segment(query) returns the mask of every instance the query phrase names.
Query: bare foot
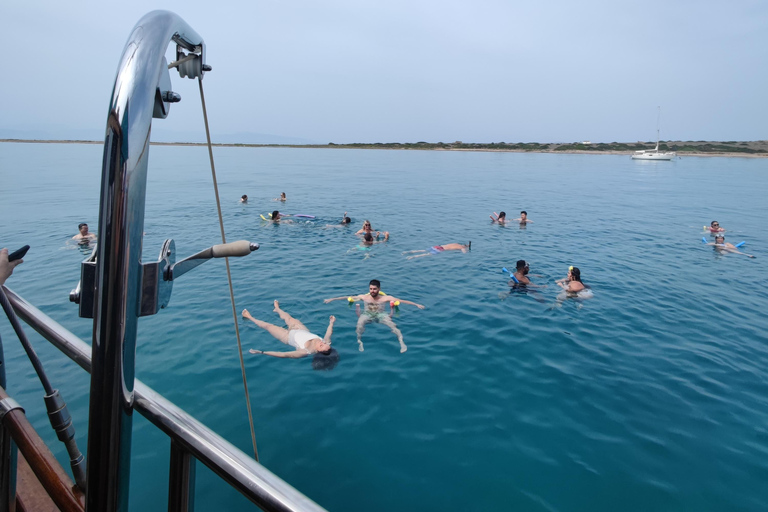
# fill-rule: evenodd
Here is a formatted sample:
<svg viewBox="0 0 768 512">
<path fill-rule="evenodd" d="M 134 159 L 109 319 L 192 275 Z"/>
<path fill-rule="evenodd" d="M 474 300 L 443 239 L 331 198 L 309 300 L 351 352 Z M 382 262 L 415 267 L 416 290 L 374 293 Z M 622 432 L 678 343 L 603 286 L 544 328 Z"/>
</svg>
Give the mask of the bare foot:
<svg viewBox="0 0 768 512">
<path fill-rule="evenodd" d="M 364 347 L 362 341 L 358 340 L 359 347 L 359 351 L 362 352 L 364 351 Z"/>
<path fill-rule="evenodd" d="M 274 312 L 279 312 L 280 309 L 278 300 L 275 300 L 274 303 Z"/>
<path fill-rule="evenodd" d="M 401 348 L 400 353 L 403 353 L 407 351 L 407 346 L 403 343 L 401 343 Z"/>
</svg>

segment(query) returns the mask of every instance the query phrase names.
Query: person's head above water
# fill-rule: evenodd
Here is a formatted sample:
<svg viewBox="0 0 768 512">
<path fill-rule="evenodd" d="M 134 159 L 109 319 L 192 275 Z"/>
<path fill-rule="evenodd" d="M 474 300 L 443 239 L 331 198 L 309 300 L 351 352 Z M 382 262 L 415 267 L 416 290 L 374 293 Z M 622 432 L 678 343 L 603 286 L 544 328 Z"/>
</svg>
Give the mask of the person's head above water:
<svg viewBox="0 0 768 512">
<path fill-rule="evenodd" d="M 363 237 L 364 242 L 371 243 L 374 241 L 373 237 L 371 233 L 365 233 Z"/>
<path fill-rule="evenodd" d="M 380 291 L 381 285 L 380 281 L 376 279 L 372 279 L 369 283 L 369 292 L 372 297 L 377 297 Z"/>
<path fill-rule="evenodd" d="M 88 234 L 88 224 L 86 223 L 81 223 L 78 225 L 78 229 L 81 235 L 85 235 L 84 236 Z"/>
<path fill-rule="evenodd" d="M 245 194 L 241 196 L 241 200 L 242 202 L 246 202 L 248 198 L 249 197 Z"/>
<path fill-rule="evenodd" d="M 711 223 L 711 227 L 715 228 L 718 227 L 719 227 L 719 225 L 718 221 L 714 220 Z"/>
<path fill-rule="evenodd" d="M 363 229 L 368 229 L 368 230 L 372 229 L 371 226 L 371 224 L 369 220 L 364 220 L 363 227 Z"/>
<path fill-rule="evenodd" d="M 580 275 L 580 269 L 574 266 L 569 267 L 569 276 L 572 280 L 576 281 L 581 282 Z"/>
<path fill-rule="evenodd" d="M 272 212 L 271 216 L 272 220 L 279 220 L 280 216 L 281 216 L 278 210 L 276 210 Z"/>
<path fill-rule="evenodd" d="M 516 268 L 518 271 L 522 271 L 526 274 L 529 266 L 525 261 L 526 260 L 518 260 L 516 264 Z"/>
<path fill-rule="evenodd" d="M 724 235 L 720 234 L 719 234 L 715 236 L 715 243 L 720 244 L 724 243 Z"/>
<path fill-rule="evenodd" d="M 506 213 L 503 211 L 501 211 L 498 216 L 498 219 L 501 220 L 505 218 L 506 217 Z"/>
<path fill-rule="evenodd" d="M 520 213 L 522 221 L 523 219 L 524 221 L 527 217 L 527 211 L 521 211 Z"/>
<path fill-rule="evenodd" d="M 341 220 L 341 224 L 350 224 L 351 222 L 351 218 L 349 217 L 344 217 L 342 221 Z"/>
</svg>

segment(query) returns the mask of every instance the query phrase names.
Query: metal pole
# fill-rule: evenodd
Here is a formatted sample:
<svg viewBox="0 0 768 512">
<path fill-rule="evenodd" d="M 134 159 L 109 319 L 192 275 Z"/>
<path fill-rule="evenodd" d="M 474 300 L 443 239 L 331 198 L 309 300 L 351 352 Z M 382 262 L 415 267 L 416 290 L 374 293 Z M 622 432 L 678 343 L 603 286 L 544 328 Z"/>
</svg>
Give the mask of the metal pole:
<svg viewBox="0 0 768 512">
<path fill-rule="evenodd" d="M 139 21 L 128 38 L 118 69 L 108 114 L 103 161 L 95 291 L 91 386 L 90 395 L 86 509 L 90 512 L 128 511 L 128 500 L 137 321 L 141 276 L 140 264 L 144 221 L 146 178 L 151 124 L 158 90 L 170 83 L 164 57 L 168 44 L 172 40 L 190 49 L 198 46 L 202 50 L 203 40 L 178 16 L 168 11 L 152 11 Z"/>
</svg>

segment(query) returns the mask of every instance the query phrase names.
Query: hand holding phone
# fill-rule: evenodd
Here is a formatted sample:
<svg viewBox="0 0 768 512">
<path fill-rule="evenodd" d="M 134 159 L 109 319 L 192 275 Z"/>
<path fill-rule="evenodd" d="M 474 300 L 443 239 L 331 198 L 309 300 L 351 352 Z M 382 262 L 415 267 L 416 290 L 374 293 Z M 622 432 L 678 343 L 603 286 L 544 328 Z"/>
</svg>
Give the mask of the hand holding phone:
<svg viewBox="0 0 768 512">
<path fill-rule="evenodd" d="M 29 245 L 25 245 L 19 249 L 9 254 L 8 259 L 9 263 L 10 262 L 23 258 L 26 254 L 30 247 Z"/>
</svg>

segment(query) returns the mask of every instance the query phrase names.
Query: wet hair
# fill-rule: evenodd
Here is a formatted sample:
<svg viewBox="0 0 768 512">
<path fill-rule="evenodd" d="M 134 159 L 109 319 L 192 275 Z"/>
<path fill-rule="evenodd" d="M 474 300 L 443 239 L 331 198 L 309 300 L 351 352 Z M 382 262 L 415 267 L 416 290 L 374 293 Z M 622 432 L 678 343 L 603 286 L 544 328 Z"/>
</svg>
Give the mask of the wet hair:
<svg viewBox="0 0 768 512">
<path fill-rule="evenodd" d="M 503 211 L 501 211 L 498 216 L 499 220 L 500 218 L 504 218 L 506 215 L 507 214 Z"/>
<path fill-rule="evenodd" d="M 245 194 L 241 196 L 241 199 L 246 200 L 247 200 L 248 196 Z"/>
<path fill-rule="evenodd" d="M 517 269 L 520 270 L 526 267 L 527 265 L 525 261 L 525 260 L 521 260 L 523 259 L 517 261 L 516 266 Z"/>
<path fill-rule="evenodd" d="M 713 220 L 710 225 L 712 226 L 716 223 L 720 224 L 717 222 L 719 221 Z"/>
<path fill-rule="evenodd" d="M 351 218 L 349 217 L 344 217 L 341 223 L 342 224 L 347 224 L 351 223 Z"/>
<path fill-rule="evenodd" d="M 581 282 L 580 273 L 580 272 L 579 268 L 575 267 L 572 267 L 571 272 L 573 280 L 580 282 Z"/>
<path fill-rule="evenodd" d="M 367 224 L 369 226 L 371 226 L 371 224 L 369 220 L 364 220 L 363 226 L 365 226 Z"/>
<path fill-rule="evenodd" d="M 286 193 L 285 192 L 281 192 L 281 197 L 285 197 L 286 195 Z"/>
<path fill-rule="evenodd" d="M 371 285 L 381 288 L 381 284 L 379 280 L 375 279 L 372 279 L 369 283 L 369 287 Z"/>
<path fill-rule="evenodd" d="M 331 348 L 326 352 L 319 352 L 314 355 L 312 362 L 312 366 L 314 370 L 328 371 L 334 369 L 340 360 L 339 352 L 335 349 Z"/>
<path fill-rule="evenodd" d="M 373 242 L 373 236 L 369 233 L 365 233 L 364 236 L 364 241 L 369 242 Z"/>
<path fill-rule="evenodd" d="M 83 226 L 86 226 L 87 228 L 88 224 L 86 223 L 81 223 L 79 224 L 78 225 L 78 230 L 82 229 Z"/>
<path fill-rule="evenodd" d="M 520 212 L 522 214 L 520 215 L 525 214 L 527 217 L 527 211 L 524 211 L 524 210 Z"/>
<path fill-rule="evenodd" d="M 273 220 L 279 218 L 279 212 L 280 211 L 276 210 L 274 211 L 273 211 L 271 216 Z"/>
</svg>

